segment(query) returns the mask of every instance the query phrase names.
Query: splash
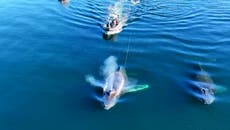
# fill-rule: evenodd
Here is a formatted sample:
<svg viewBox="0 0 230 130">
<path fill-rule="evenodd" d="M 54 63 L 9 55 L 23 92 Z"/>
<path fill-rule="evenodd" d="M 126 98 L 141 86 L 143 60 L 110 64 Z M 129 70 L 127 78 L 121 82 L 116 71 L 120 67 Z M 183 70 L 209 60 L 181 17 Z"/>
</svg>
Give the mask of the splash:
<svg viewBox="0 0 230 130">
<path fill-rule="evenodd" d="M 119 1 L 118 1 L 113 5 L 115 6 L 110 6 L 108 7 L 109 13 L 110 14 L 118 14 L 120 17 L 122 15 L 123 7 L 123 2 Z"/>
<path fill-rule="evenodd" d="M 115 56 L 111 56 L 107 58 L 104 62 L 104 64 L 101 69 L 104 76 L 104 77 L 108 77 L 111 73 L 114 73 L 117 69 L 118 68 L 117 59 Z"/>
<path fill-rule="evenodd" d="M 124 9 L 124 3 L 128 0 L 120 0 L 116 2 L 113 6 L 109 6 L 108 9 L 109 13 L 108 11 L 108 17 L 107 22 L 108 22 L 110 17 L 114 14 L 119 15 L 119 19 L 122 24 L 123 27 L 128 19 L 128 13 L 125 13 L 124 10 L 127 11 L 127 9 Z"/>
<path fill-rule="evenodd" d="M 115 56 L 111 56 L 107 58 L 104 62 L 104 64 L 101 69 L 102 69 L 102 72 L 105 78 L 109 77 L 110 75 L 110 79 L 113 79 L 108 81 L 112 81 L 112 82 L 107 83 L 111 85 L 108 86 L 114 86 L 112 85 L 113 81 L 114 77 L 111 77 L 111 74 L 117 71 L 118 66 L 117 62 L 117 58 Z M 144 90 L 150 87 L 146 84 L 142 85 L 137 85 L 137 80 L 136 80 L 132 78 L 128 78 L 126 74 L 125 68 L 121 66 L 120 65 L 120 70 L 122 73 L 125 79 L 126 85 L 127 86 L 125 91 L 125 93 L 135 92 Z M 96 80 L 91 76 L 88 76 L 88 80 L 91 81 L 92 84 L 96 86 L 96 85 L 99 86 L 103 86 L 103 84 Z"/>
<path fill-rule="evenodd" d="M 115 56 L 112 56 L 108 57 L 104 62 L 104 64 L 101 68 L 102 73 L 105 79 L 106 78 L 110 76 L 110 74 L 114 73 L 117 69 L 118 68 L 117 59 Z M 85 78 L 87 82 L 94 86 L 101 87 L 103 87 L 104 83 L 100 81 L 95 79 L 92 75 L 86 75 Z"/>
<path fill-rule="evenodd" d="M 98 87 L 102 87 L 103 85 L 103 83 L 97 80 L 91 75 L 86 75 L 85 77 L 87 82 L 94 86 Z"/>
</svg>

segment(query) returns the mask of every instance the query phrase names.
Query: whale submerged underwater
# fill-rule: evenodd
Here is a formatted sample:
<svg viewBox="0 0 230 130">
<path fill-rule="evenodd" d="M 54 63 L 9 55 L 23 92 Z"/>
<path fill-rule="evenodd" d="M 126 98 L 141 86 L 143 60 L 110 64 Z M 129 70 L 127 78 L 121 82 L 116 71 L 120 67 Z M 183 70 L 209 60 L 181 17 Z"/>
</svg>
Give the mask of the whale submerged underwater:
<svg viewBox="0 0 230 130">
<path fill-rule="evenodd" d="M 199 63 L 197 66 L 196 64 L 196 73 L 192 78 L 192 82 L 190 82 L 190 85 L 193 92 L 192 93 L 193 96 L 195 97 L 204 104 L 211 104 L 215 101 L 216 97 L 216 94 L 219 93 L 226 91 L 226 88 L 216 84 L 214 82 L 208 73 L 208 72 L 205 71 Z"/>
<path fill-rule="evenodd" d="M 104 81 L 100 81 L 95 79 L 93 76 L 89 75 L 86 76 L 86 81 L 90 83 L 90 84 L 94 86 L 101 87 L 103 90 L 103 94 L 101 102 L 103 103 L 104 109 L 108 110 L 114 106 L 115 106 L 121 96 L 126 93 L 139 91 L 142 90 L 143 90 L 149 87 L 148 85 L 136 85 L 133 83 L 129 82 L 128 78 L 125 71 L 124 67 L 120 66 L 117 65 L 117 61 L 116 57 L 112 56 L 110 56 L 110 57 L 106 59 L 104 63 L 103 70 Z"/>
</svg>

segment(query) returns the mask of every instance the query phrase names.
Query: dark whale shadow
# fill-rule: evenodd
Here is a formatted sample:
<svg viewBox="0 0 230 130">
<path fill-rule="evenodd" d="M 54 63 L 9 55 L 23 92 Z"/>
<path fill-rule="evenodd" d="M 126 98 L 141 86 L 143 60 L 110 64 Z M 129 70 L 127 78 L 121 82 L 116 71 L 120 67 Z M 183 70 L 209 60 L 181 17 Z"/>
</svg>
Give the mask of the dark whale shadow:
<svg viewBox="0 0 230 130">
<path fill-rule="evenodd" d="M 103 89 L 101 88 L 96 87 L 92 86 L 84 86 L 91 89 L 91 90 L 86 93 L 81 99 L 80 102 L 82 110 L 83 109 L 89 111 L 102 111 L 103 109 L 102 102 L 101 102 L 96 98 L 102 97 L 103 93 Z"/>
<path fill-rule="evenodd" d="M 102 95 L 103 92 L 101 88 L 98 88 L 90 86 L 82 86 L 79 92 L 79 90 L 72 90 L 69 92 L 67 92 L 65 97 L 66 97 L 64 104 L 65 108 L 67 109 L 69 113 L 73 115 L 77 115 L 78 114 L 78 110 L 89 112 L 102 111 L 104 110 L 101 102 L 98 101 L 95 97 L 96 94 L 98 97 Z M 77 86 L 76 87 L 77 89 Z"/>
</svg>

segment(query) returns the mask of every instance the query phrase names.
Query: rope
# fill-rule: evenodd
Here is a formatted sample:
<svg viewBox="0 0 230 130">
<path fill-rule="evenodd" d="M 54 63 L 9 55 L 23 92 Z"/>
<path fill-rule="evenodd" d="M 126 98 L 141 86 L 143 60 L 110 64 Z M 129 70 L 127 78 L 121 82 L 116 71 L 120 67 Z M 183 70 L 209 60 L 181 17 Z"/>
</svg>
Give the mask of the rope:
<svg viewBox="0 0 230 130">
<path fill-rule="evenodd" d="M 127 47 L 128 46 L 127 48 L 125 60 L 124 65 L 125 68 L 127 63 L 128 57 L 130 46 L 130 37 L 132 36 L 129 36 L 129 39 Z M 130 33 L 130 35 L 131 35 L 131 34 Z"/>
</svg>

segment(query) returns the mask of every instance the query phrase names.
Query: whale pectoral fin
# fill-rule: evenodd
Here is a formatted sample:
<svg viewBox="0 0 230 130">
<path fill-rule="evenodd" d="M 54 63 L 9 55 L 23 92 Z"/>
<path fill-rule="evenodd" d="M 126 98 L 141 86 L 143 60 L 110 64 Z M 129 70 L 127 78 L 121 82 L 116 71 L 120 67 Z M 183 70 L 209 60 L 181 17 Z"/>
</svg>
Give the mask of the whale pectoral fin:
<svg viewBox="0 0 230 130">
<path fill-rule="evenodd" d="M 97 87 L 101 87 L 102 88 L 103 87 L 103 83 L 102 82 L 97 80 L 91 75 L 86 75 L 85 77 L 86 81 L 92 85 Z"/>
<path fill-rule="evenodd" d="M 148 86 L 150 85 L 144 84 L 146 85 L 135 85 L 129 86 L 125 88 L 124 87 L 123 93 L 137 92 L 138 91 L 144 90 L 150 87 Z"/>
<path fill-rule="evenodd" d="M 220 93 L 228 91 L 227 90 L 227 88 L 223 86 L 219 85 L 215 85 L 215 93 Z"/>
</svg>

